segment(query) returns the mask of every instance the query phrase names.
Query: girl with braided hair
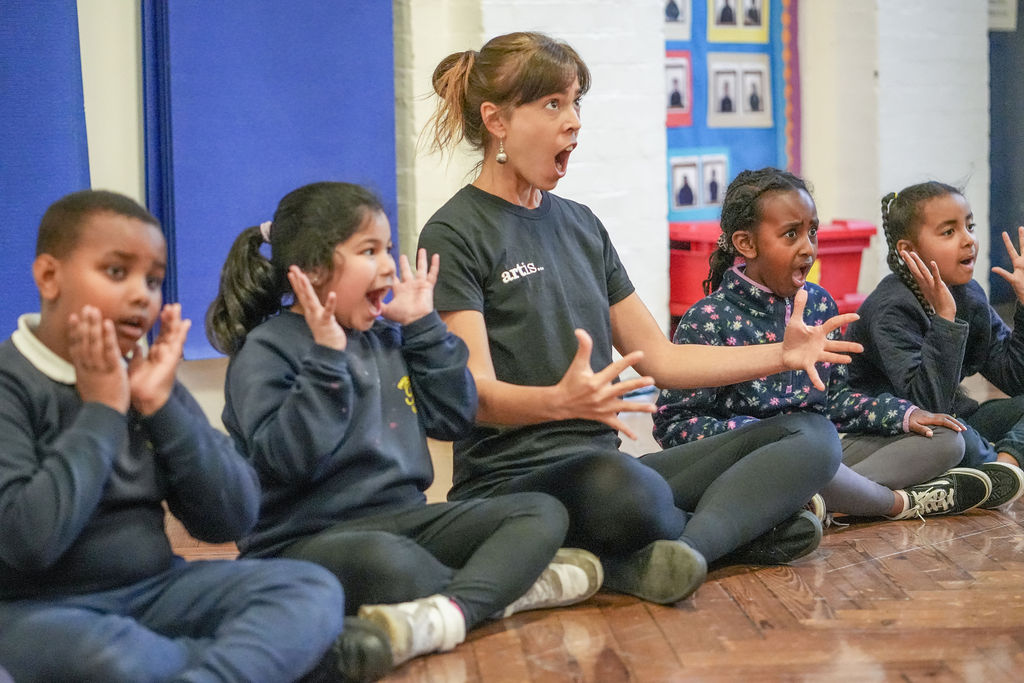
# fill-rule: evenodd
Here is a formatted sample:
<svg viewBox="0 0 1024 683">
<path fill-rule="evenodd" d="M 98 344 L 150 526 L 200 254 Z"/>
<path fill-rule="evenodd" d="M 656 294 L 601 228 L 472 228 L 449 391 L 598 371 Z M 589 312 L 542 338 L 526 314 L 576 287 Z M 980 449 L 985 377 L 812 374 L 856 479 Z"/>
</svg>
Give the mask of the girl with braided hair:
<svg viewBox="0 0 1024 683">
<path fill-rule="evenodd" d="M 888 248 L 887 260 L 892 273 L 883 279 L 860 307 L 860 320 L 850 325 L 846 337 L 863 343 L 865 350 L 850 367 L 851 384 L 867 392 L 889 391 L 905 397 L 926 408 L 955 414 L 967 427 L 963 434 L 966 447 L 962 465 L 979 468 L 991 478 L 994 490 L 983 507 L 996 508 L 1018 499 L 1024 489 L 1024 475 L 1019 467 L 1024 460 L 1024 305 L 1024 260 L 1005 231 L 1002 236 L 1014 270 L 991 269 L 1011 284 L 1017 297 L 1012 331 L 992 307 L 979 283 L 973 279 L 978 248 L 973 213 L 961 189 L 932 180 L 910 186 L 881 200 L 882 225 Z M 977 372 L 1010 397 L 978 404 L 960 388 L 961 380 Z M 1024 227 L 1020 227 L 1019 239 L 1024 242 Z"/>
<path fill-rule="evenodd" d="M 870 396 L 850 390 L 844 365 L 823 363 L 818 370 L 827 387 L 816 389 L 802 371 L 790 371 L 714 388 L 662 391 L 654 418 L 656 439 L 667 448 L 732 431 L 741 432 L 777 415 L 807 413 L 824 415 L 843 433 L 843 463 L 832 480 L 820 492 L 828 510 L 849 515 L 902 519 L 962 512 L 982 503 L 992 487 L 986 475 L 969 468 L 950 469 L 962 458 L 964 445 L 959 433 L 964 427 L 949 415 L 929 413 L 889 393 Z M 792 304 L 797 292 L 806 291 L 807 304 L 803 311 L 804 324 L 814 325 L 838 312 L 835 302 L 824 289 L 805 280 L 816 256 L 818 220 L 815 205 L 803 180 L 785 170 L 766 168 L 741 172 L 727 190 L 721 216 L 722 234 L 710 259 L 705 298 L 693 305 L 680 320 L 674 339 L 676 343 L 721 346 L 758 345 L 776 340 L 797 310 Z M 744 264 L 733 265 L 738 256 Z"/>
</svg>

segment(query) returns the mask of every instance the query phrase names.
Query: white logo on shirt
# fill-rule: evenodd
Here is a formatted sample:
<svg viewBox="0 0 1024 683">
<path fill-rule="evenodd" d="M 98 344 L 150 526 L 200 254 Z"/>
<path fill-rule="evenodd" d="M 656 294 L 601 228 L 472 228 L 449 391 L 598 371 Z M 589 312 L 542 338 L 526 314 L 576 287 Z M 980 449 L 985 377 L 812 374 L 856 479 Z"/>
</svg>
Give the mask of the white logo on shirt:
<svg viewBox="0 0 1024 683">
<path fill-rule="evenodd" d="M 521 263 L 501 273 L 501 279 L 503 283 L 507 283 L 537 272 L 545 270 L 543 266 L 536 266 L 533 262 L 525 263 Z"/>
</svg>

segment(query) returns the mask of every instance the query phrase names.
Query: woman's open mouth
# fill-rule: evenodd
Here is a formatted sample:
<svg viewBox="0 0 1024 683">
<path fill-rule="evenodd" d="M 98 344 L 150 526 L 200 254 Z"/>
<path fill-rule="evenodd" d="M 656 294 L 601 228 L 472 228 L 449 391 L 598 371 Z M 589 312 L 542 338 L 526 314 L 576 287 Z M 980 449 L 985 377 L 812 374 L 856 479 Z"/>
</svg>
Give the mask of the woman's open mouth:
<svg viewBox="0 0 1024 683">
<path fill-rule="evenodd" d="M 555 166 L 559 179 L 565 175 L 570 154 L 576 148 L 576 143 L 573 143 L 555 155 Z"/>
</svg>

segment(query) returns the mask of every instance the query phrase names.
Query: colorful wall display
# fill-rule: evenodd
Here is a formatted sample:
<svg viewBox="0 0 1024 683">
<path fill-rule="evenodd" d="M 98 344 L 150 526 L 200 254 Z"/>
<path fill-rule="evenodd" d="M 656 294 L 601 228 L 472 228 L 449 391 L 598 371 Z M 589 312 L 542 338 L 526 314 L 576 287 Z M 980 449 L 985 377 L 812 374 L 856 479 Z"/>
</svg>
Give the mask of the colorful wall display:
<svg viewBox="0 0 1024 683">
<path fill-rule="evenodd" d="M 668 216 L 670 221 L 717 220 L 726 186 L 740 170 L 772 165 L 799 171 L 799 94 L 796 43 L 796 0 L 669 0 L 665 4 L 665 58 Z"/>
</svg>

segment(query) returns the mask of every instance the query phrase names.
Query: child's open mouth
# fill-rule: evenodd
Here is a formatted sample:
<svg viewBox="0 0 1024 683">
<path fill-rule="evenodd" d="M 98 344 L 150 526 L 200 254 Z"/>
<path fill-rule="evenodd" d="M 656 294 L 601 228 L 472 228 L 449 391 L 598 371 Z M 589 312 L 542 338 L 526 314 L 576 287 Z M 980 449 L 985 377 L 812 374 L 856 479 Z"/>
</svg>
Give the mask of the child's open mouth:
<svg viewBox="0 0 1024 683">
<path fill-rule="evenodd" d="M 114 325 L 118 336 L 132 341 L 136 341 L 142 337 L 148 328 L 146 318 L 138 316 L 119 318 Z"/>
<path fill-rule="evenodd" d="M 555 163 L 556 171 L 560 179 L 565 175 L 570 154 L 575 148 L 577 144 L 573 143 L 555 155 Z"/>
<path fill-rule="evenodd" d="M 802 288 L 806 282 L 806 278 L 811 268 L 812 262 L 798 268 L 793 273 L 793 284 L 798 289 Z"/>
<path fill-rule="evenodd" d="M 379 289 L 373 290 L 367 293 L 366 298 L 369 303 L 371 312 L 375 317 L 381 315 L 383 308 L 383 300 L 386 295 L 390 291 L 390 287 L 385 287 Z"/>
</svg>

